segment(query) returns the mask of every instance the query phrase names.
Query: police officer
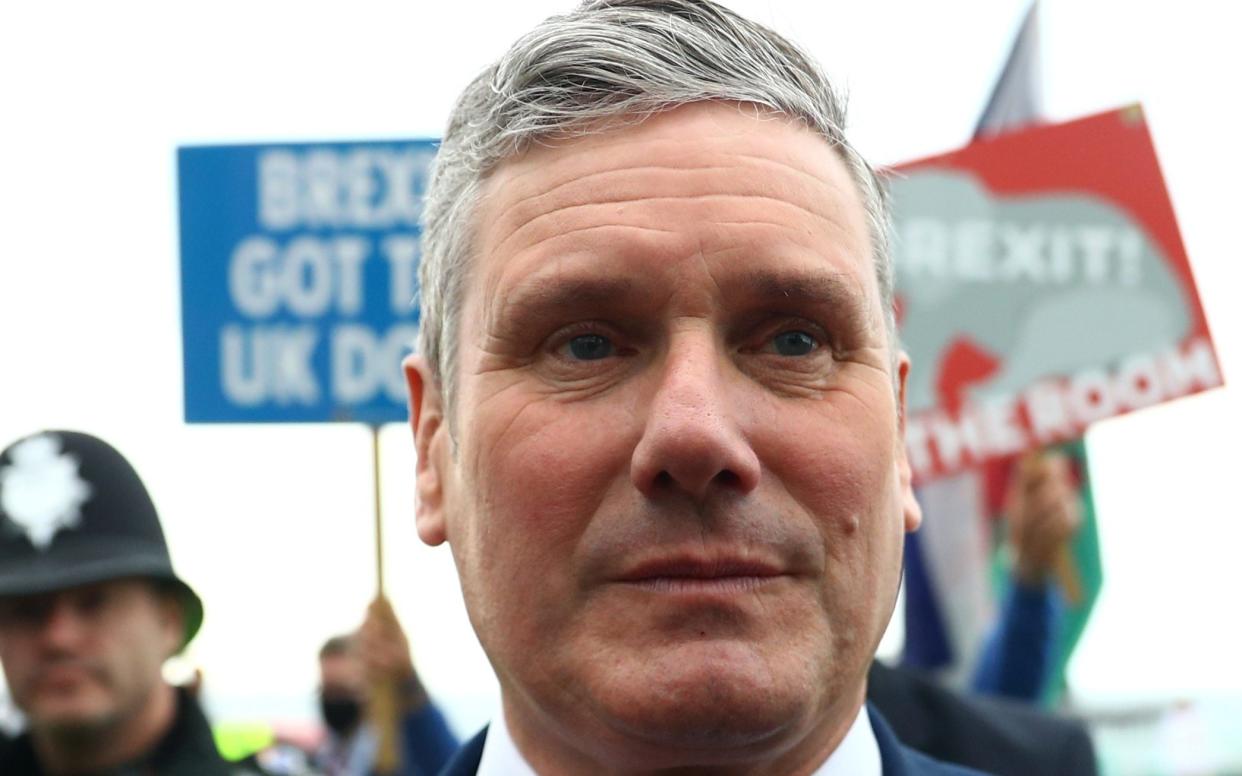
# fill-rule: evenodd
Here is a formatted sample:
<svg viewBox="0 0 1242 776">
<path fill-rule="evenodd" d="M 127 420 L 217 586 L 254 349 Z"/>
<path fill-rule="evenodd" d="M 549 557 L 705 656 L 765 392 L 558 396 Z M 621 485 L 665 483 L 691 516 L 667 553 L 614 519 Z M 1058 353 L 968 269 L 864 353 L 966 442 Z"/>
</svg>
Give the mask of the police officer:
<svg viewBox="0 0 1242 776">
<path fill-rule="evenodd" d="M 0 772 L 6 776 L 33 774 L 92 774 L 225 776 L 236 771 L 219 756 L 202 711 L 188 693 L 167 683 L 161 673 L 165 660 L 185 647 L 201 626 L 203 611 L 198 595 L 174 573 L 155 507 L 135 470 L 114 448 L 94 436 L 70 431 L 46 431 L 21 439 L 0 453 L 0 658 L 13 700 L 26 717 L 26 729 L 6 746 L 0 746 Z"/>
</svg>

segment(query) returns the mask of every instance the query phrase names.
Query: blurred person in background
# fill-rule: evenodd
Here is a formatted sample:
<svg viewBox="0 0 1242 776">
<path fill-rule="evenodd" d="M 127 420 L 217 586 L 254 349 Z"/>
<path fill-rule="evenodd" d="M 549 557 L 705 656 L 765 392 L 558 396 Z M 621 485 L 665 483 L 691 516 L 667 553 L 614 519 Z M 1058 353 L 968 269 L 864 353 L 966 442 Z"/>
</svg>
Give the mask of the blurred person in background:
<svg viewBox="0 0 1242 776">
<path fill-rule="evenodd" d="M 1069 546 L 1083 521 L 1080 485 L 1069 455 L 1048 450 L 998 462 L 977 473 L 962 475 L 950 482 L 934 482 L 919 492 L 926 518 L 925 531 L 907 538 L 905 615 L 906 631 L 901 661 L 904 666 L 937 675 L 943 682 L 961 689 L 1038 705 L 1049 691 L 1053 678 L 1057 644 L 1066 614 L 1062 578 L 1075 572 L 1069 565 Z M 948 623 L 956 618 L 947 609 L 972 606 L 937 588 L 930 550 L 920 534 L 938 529 L 943 521 L 972 521 L 966 535 L 979 536 L 997 526 L 1000 578 L 996 613 L 982 629 L 952 634 Z M 989 540 L 980 538 L 963 546 L 960 539 L 947 545 L 956 553 L 972 553 Z M 996 522 L 981 516 L 969 494 L 979 489 L 978 503 L 1001 514 Z M 979 586 L 993 587 L 987 578 L 974 579 L 969 572 L 959 572 Z M 971 558 L 960 558 L 961 567 L 971 567 Z M 973 526 L 975 520 L 988 525 Z"/>
<path fill-rule="evenodd" d="M 1067 556 L 1069 544 L 1083 522 L 1080 496 L 1069 456 L 1056 452 L 1029 454 L 1013 465 L 1003 510 L 1004 547 L 1008 568 L 1008 582 L 997 622 L 988 636 L 974 672 L 972 688 L 978 692 L 1037 704 L 1049 687 L 1053 654 L 1065 608 L 1055 579 Z"/>
<path fill-rule="evenodd" d="M 424 687 L 413 664 L 406 635 L 388 600 L 380 596 L 369 604 L 364 622 L 355 633 L 329 638 L 319 651 L 320 685 L 320 708 L 327 736 L 313 757 L 315 766 L 329 776 L 365 776 L 373 772 L 379 738 L 368 719 L 368 700 L 372 687 L 382 684 L 394 689 L 397 701 L 397 723 L 402 776 L 434 776 L 458 748 L 458 742 Z"/>
<path fill-rule="evenodd" d="M 205 717 L 191 694 L 170 685 L 161 674 L 165 660 L 184 649 L 202 624 L 201 599 L 174 572 L 155 506 L 133 467 L 114 448 L 96 437 L 74 431 L 46 431 L 21 439 L 0 453 L 0 659 L 15 705 L 23 712 L 27 727 L 0 756 L 0 775 L 19 776 L 125 773 L 177 776 L 224 776 L 238 772 L 218 755 Z"/>
</svg>

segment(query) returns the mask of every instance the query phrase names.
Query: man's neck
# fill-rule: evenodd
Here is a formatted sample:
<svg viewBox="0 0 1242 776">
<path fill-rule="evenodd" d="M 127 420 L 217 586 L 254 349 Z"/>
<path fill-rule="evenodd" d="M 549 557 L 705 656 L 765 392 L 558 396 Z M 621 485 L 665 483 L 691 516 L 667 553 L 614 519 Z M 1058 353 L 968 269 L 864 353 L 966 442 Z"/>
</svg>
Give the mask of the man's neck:
<svg viewBox="0 0 1242 776">
<path fill-rule="evenodd" d="M 46 773 L 67 776 L 104 770 L 137 760 L 151 751 L 172 726 L 177 710 L 176 690 L 162 681 L 153 691 L 137 712 L 109 725 L 92 730 L 61 734 L 48 731 L 31 730 L 31 740 L 42 768 Z"/>
<path fill-rule="evenodd" d="M 710 755 L 711 762 L 696 763 L 692 760 L 696 753 L 688 750 L 683 753 L 686 759 L 676 763 L 668 762 L 669 748 L 662 743 L 653 749 L 633 748 L 608 761 L 597 761 L 583 751 L 548 743 L 566 740 L 568 736 L 551 735 L 527 724 L 529 717 L 523 717 L 503 693 L 500 718 L 514 756 L 533 772 L 539 774 L 567 774 L 609 771 L 617 773 L 644 774 L 675 770 L 685 773 L 704 773 L 749 776 L 756 774 L 784 774 L 788 776 L 811 776 L 819 771 L 855 725 L 860 714 L 865 715 L 865 683 L 857 689 L 842 696 L 822 716 L 820 721 L 805 731 L 800 740 L 785 748 L 772 758 L 765 757 L 762 747 L 736 749 L 732 764 L 722 757 L 723 749 L 717 747 Z M 865 726 L 865 735 L 872 737 L 869 722 Z"/>
</svg>

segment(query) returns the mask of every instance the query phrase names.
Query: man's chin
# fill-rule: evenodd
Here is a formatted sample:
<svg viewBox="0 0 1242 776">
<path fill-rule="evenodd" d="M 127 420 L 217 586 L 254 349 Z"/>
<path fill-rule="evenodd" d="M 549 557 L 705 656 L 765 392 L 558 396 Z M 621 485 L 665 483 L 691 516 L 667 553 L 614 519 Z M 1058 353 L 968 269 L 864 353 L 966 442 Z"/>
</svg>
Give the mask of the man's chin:
<svg viewBox="0 0 1242 776">
<path fill-rule="evenodd" d="M 57 700 L 36 704 L 26 715 L 30 726 L 57 738 L 95 736 L 110 729 L 116 717 L 115 712 L 103 704 L 95 702 L 91 699 L 76 699 L 71 701 Z"/>
<path fill-rule="evenodd" d="M 822 686 L 817 677 L 805 675 L 805 662 L 794 660 L 765 660 L 763 656 L 739 645 L 701 645 L 676 649 L 654 660 L 636 661 L 604 678 L 595 699 L 600 712 L 607 717 L 606 724 L 618 734 L 662 749 L 721 753 L 724 762 L 750 750 L 766 749 L 807 730 L 822 707 L 822 700 L 813 689 Z"/>
</svg>

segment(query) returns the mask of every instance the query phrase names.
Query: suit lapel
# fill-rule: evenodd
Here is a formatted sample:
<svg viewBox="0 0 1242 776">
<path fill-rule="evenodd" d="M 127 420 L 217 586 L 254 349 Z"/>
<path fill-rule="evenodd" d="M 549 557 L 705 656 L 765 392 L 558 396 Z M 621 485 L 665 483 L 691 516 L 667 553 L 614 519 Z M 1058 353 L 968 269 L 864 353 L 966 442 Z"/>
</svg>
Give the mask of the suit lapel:
<svg viewBox="0 0 1242 776">
<path fill-rule="evenodd" d="M 899 743 L 891 729 L 872 704 L 868 703 L 867 708 L 871 725 L 880 753 L 882 768 L 882 776 L 911 776 L 904 749 Z"/>
<path fill-rule="evenodd" d="M 439 776 L 475 776 L 479 766 L 487 733 L 486 727 L 469 741 L 464 744 L 440 772 Z"/>
<path fill-rule="evenodd" d="M 926 711 L 927 705 L 919 695 L 919 685 L 909 680 L 910 674 L 899 673 L 899 669 L 890 668 L 877 660 L 873 662 L 868 674 L 867 696 L 870 709 L 875 710 L 883 709 L 884 719 L 890 730 L 905 745 L 921 752 L 926 750 L 932 739 L 931 721 Z"/>
</svg>

